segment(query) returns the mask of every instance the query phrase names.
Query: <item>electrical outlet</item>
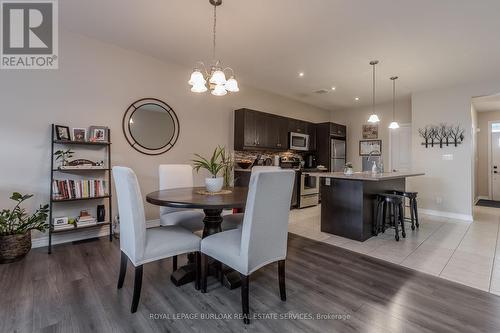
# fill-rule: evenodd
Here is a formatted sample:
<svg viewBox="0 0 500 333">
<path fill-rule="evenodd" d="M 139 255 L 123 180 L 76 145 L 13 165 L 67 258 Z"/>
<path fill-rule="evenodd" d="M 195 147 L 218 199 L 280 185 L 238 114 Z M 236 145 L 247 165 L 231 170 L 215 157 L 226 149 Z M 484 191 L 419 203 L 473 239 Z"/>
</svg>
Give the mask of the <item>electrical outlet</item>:
<svg viewBox="0 0 500 333">
<path fill-rule="evenodd" d="M 331 179 L 329 178 L 325 178 L 325 184 L 326 186 L 330 186 L 331 184 Z"/>
</svg>

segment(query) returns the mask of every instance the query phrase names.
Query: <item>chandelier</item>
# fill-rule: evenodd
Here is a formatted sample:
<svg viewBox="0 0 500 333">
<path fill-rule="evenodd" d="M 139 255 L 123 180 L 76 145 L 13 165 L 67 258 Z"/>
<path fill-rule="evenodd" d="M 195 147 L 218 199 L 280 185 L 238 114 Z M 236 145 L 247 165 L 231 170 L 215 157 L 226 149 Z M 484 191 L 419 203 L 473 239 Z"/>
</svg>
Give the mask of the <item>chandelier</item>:
<svg viewBox="0 0 500 333">
<path fill-rule="evenodd" d="M 188 82 L 192 86 L 190 91 L 197 93 L 202 93 L 210 90 L 211 94 L 217 96 L 223 96 L 227 94 L 227 92 L 238 92 L 239 90 L 238 83 L 235 78 L 233 70 L 229 67 L 223 67 L 221 61 L 216 59 L 216 8 L 222 4 L 222 0 L 209 0 L 210 4 L 214 6 L 213 23 L 213 62 L 210 67 L 210 71 L 208 71 L 204 63 L 200 61 L 194 69 Z M 226 80 L 225 72 L 230 71 L 230 77 Z M 208 89 L 207 86 L 207 81 L 208 83 Z"/>
</svg>

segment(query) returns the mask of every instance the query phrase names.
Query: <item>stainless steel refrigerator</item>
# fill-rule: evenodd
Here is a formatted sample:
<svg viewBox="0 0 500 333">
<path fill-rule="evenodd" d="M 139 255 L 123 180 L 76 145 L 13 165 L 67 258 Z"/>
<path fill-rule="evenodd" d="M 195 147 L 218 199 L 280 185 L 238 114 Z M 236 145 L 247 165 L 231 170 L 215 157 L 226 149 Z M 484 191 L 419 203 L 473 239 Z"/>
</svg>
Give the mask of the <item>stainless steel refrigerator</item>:
<svg viewBox="0 0 500 333">
<path fill-rule="evenodd" d="M 331 155 L 330 170 L 332 172 L 343 172 L 346 161 L 346 140 L 331 139 L 331 150 L 330 157 Z"/>
</svg>

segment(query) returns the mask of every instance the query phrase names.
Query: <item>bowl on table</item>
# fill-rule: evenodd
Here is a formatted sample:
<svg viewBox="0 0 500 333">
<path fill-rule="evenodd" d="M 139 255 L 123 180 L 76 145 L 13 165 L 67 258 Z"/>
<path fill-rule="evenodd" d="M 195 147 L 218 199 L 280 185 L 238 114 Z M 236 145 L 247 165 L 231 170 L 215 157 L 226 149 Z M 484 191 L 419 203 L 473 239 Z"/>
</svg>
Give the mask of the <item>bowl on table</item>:
<svg viewBox="0 0 500 333">
<path fill-rule="evenodd" d="M 251 166 L 253 162 L 249 160 L 241 160 L 236 162 L 239 167 L 243 169 L 247 169 Z"/>
</svg>

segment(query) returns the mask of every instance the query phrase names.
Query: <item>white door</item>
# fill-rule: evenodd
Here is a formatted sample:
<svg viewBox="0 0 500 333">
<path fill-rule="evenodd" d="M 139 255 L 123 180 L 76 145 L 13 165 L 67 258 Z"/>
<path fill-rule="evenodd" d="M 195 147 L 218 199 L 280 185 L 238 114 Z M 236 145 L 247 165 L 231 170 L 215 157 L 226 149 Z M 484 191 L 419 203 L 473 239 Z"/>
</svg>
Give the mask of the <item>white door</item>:
<svg viewBox="0 0 500 333">
<path fill-rule="evenodd" d="M 500 201 L 500 131 L 492 131 L 491 136 L 491 168 L 492 176 L 491 178 L 492 200 Z"/>
<path fill-rule="evenodd" d="M 400 124 L 399 129 L 390 129 L 390 147 L 391 145 L 390 153 L 391 171 L 398 171 L 402 172 L 411 170 L 411 124 Z"/>
</svg>

